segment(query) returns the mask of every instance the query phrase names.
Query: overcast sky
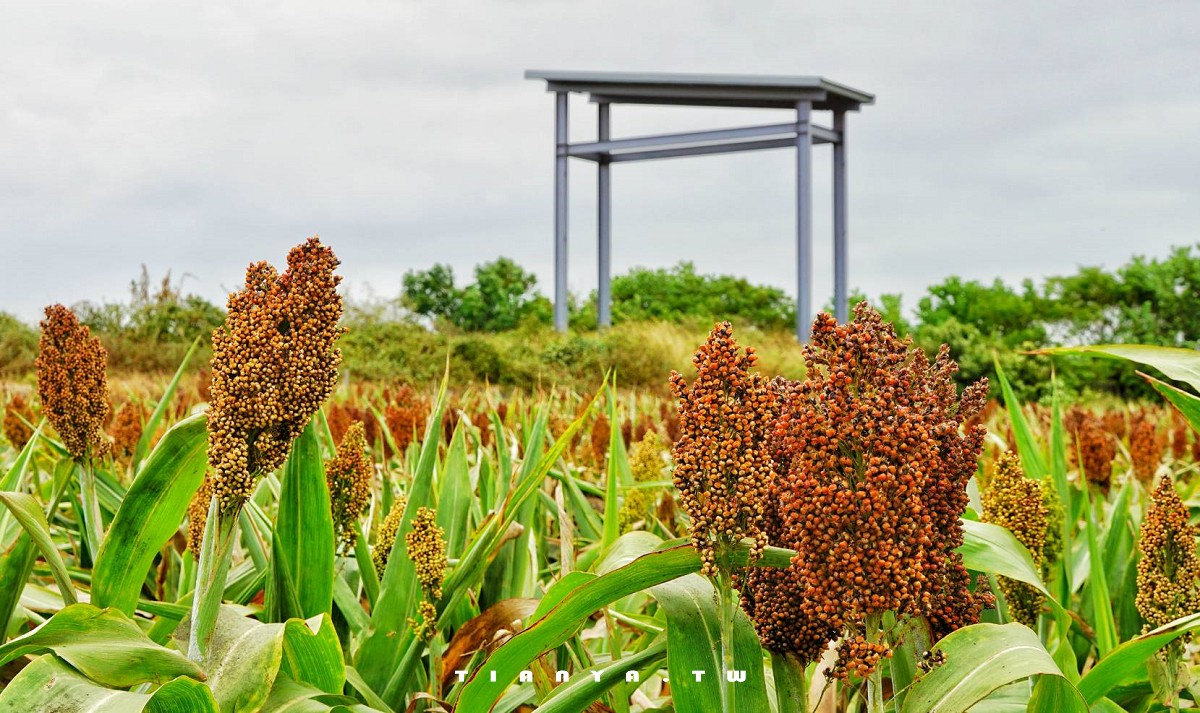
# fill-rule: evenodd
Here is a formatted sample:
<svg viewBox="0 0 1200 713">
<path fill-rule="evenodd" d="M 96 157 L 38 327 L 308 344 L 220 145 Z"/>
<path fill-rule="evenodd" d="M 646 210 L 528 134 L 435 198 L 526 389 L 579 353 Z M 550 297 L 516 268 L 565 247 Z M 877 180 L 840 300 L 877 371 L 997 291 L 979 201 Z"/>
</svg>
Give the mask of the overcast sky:
<svg viewBox="0 0 1200 713">
<path fill-rule="evenodd" d="M 352 295 L 395 296 L 404 271 L 448 261 L 463 281 L 476 263 L 507 255 L 537 272 L 544 291 L 552 289 L 552 96 L 522 76 L 526 68 L 798 74 L 816 74 L 877 94 L 877 102 L 849 119 L 851 285 L 871 295 L 903 291 L 909 307 L 925 286 L 949 275 L 1013 280 L 1072 271 L 1079 265 L 1116 266 L 1133 254 L 1164 255 L 1171 246 L 1200 242 L 1200 2 L 849 2 L 449 1 L 204 2 L 6 3 L 0 15 L 0 308 L 32 321 L 45 303 L 121 298 L 144 262 L 153 275 L 187 273 L 185 287 L 216 300 L 240 284 L 247 262 L 265 258 L 282 265 L 287 248 L 315 232 L 336 248 Z M 782 150 L 614 167 L 614 271 L 693 260 L 701 270 L 733 273 L 794 289 L 793 153 Z M 615 107 L 613 135 L 790 120 L 774 112 Z M 594 166 L 572 162 L 570 287 L 583 293 L 595 287 Z M 823 305 L 831 291 L 828 146 L 815 153 L 816 300 Z M 594 108 L 579 100 L 572 104 L 572 135 L 579 140 L 594 136 Z"/>
</svg>

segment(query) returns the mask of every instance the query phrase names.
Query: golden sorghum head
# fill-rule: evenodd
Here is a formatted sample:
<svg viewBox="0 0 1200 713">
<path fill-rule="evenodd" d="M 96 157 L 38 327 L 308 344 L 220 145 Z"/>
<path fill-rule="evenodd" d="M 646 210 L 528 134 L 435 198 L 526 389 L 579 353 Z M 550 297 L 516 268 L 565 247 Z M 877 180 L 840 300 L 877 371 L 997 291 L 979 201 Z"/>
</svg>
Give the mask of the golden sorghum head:
<svg viewBox="0 0 1200 713">
<path fill-rule="evenodd" d="M 1043 565 L 1048 525 L 1048 515 L 1041 481 L 1025 477 L 1017 456 L 1010 451 L 1001 455 L 995 464 L 993 474 L 987 481 L 981 495 L 984 521 L 1005 527 L 1027 548 L 1036 566 Z M 1036 628 L 1038 615 L 1044 600 L 1044 594 L 1030 585 L 1001 576 L 999 584 L 1013 619 L 1032 628 Z"/>
<path fill-rule="evenodd" d="M 188 522 L 187 527 L 187 546 L 195 558 L 199 558 L 205 528 L 213 490 L 211 477 L 206 476 L 190 502 L 187 511 Z"/>
<path fill-rule="evenodd" d="M 733 336 L 729 321 L 717 324 L 693 357 L 697 375 L 690 385 L 675 371 L 669 379 L 679 402 L 680 436 L 673 448 L 674 482 L 686 511 L 691 516 L 691 538 L 702 559 L 702 575 L 715 576 L 718 570 L 730 568 L 725 561 L 736 544 L 745 537 L 754 541 L 749 561 L 756 560 L 767 543 L 762 524 L 765 505 L 774 472 L 767 441 L 777 413 L 777 398 L 767 379 L 750 371 L 758 359 L 751 346 L 742 351 Z"/>
<path fill-rule="evenodd" d="M 46 319 L 42 320 L 38 355 L 36 359 L 38 388 L 43 414 L 59 434 L 69 453 L 76 459 L 100 454 L 106 447 L 102 434 L 102 427 L 110 411 L 106 375 L 107 353 L 98 338 L 92 338 L 88 327 L 80 323 L 72 311 L 59 303 L 45 308 Z"/>
<path fill-rule="evenodd" d="M 436 524 L 436 511 L 427 507 L 419 507 L 412 521 L 412 529 L 404 536 L 408 557 L 413 561 L 417 578 L 427 599 L 435 602 L 441 599 L 442 593 L 441 589 L 447 564 L 446 547 L 443 530 Z"/>
<path fill-rule="evenodd" d="M 444 576 L 447 565 L 446 548 L 443 531 L 437 524 L 435 511 L 425 506 L 417 509 L 412 524 L 412 529 L 405 535 L 406 553 L 414 564 L 417 579 L 422 589 L 424 600 L 420 606 L 421 621 L 412 623 L 419 638 L 428 639 L 435 633 L 437 612 L 435 604 L 441 599 Z"/>
<path fill-rule="evenodd" d="M 245 287 L 229 296 L 226 323 L 213 332 L 212 380 L 208 427 L 210 435 L 209 454 L 214 489 L 224 508 L 235 507 L 251 495 L 258 476 L 278 468 L 286 459 L 292 443 L 335 386 L 341 353 L 333 346 L 343 330 L 337 325 L 342 315 L 342 301 L 336 290 L 341 278 L 333 274 L 339 262 L 331 250 L 314 237 L 289 251 L 287 270 L 280 275 L 268 262 L 253 263 L 247 270 Z"/>
<path fill-rule="evenodd" d="M 15 394 L 5 407 L 3 422 L 3 431 L 5 439 L 18 450 L 23 449 L 33 435 L 33 425 L 34 416 L 32 407 L 21 394 Z"/>
<path fill-rule="evenodd" d="M 1162 626 L 1180 617 L 1200 611 L 1200 558 L 1196 543 L 1197 529 L 1189 524 L 1189 511 L 1180 499 L 1171 477 L 1163 476 L 1152 494 L 1152 503 L 1142 522 L 1138 547 L 1142 555 L 1137 566 L 1137 585 L 1136 608 L 1150 627 Z"/>
<path fill-rule="evenodd" d="M 122 462 L 128 462 L 132 455 L 142 434 L 144 411 L 140 406 L 132 401 L 128 401 L 118 409 L 109 431 L 112 441 L 112 450 L 114 458 Z"/>
<path fill-rule="evenodd" d="M 326 463 L 326 476 L 330 494 L 332 513 L 342 553 L 351 553 L 358 536 L 357 521 L 369 503 L 374 473 L 374 469 L 366 450 L 365 431 L 362 421 L 356 421 L 350 425 L 338 447 L 335 458 Z"/>
<path fill-rule="evenodd" d="M 400 526 L 407 503 L 406 496 L 402 495 L 396 497 L 389 511 L 379 526 L 376 533 L 376 541 L 372 551 L 372 559 L 378 575 L 382 579 L 394 545 L 396 535 Z"/>
<path fill-rule="evenodd" d="M 954 549 L 962 543 L 961 515 L 967 504 L 966 486 L 982 446 L 983 426 L 964 429 L 962 424 L 983 407 L 987 382 L 978 383 L 959 393 L 952 379 L 956 367 L 944 347 L 934 364 L 908 339 L 901 340 L 877 312 L 863 303 L 855 307 L 853 322 L 839 326 L 831 315 L 818 315 L 805 353 L 806 379 L 798 384 L 777 384 L 782 408 L 772 449 L 781 468 L 788 468 L 779 497 L 784 529 L 797 550 L 794 562 L 801 593 L 797 603 L 803 616 L 843 633 L 839 664 L 830 675 L 873 670 L 883 653 L 865 645 L 869 618 L 889 612 L 927 617 L 935 636 L 975 621 L 986 599 L 970 591 L 968 574 Z"/>
<path fill-rule="evenodd" d="M 663 479 L 667 449 L 655 431 L 647 431 L 640 440 L 634 443 L 629 453 L 629 462 L 632 477 L 635 483 L 645 483 Z M 621 531 L 628 532 L 638 521 L 649 521 L 652 516 L 658 493 L 657 489 L 645 487 L 635 487 L 627 491 L 620 510 Z"/>
<path fill-rule="evenodd" d="M 1143 412 L 1134 419 L 1129 430 L 1129 444 L 1131 460 L 1135 476 L 1143 483 L 1149 486 L 1153 484 L 1154 477 L 1161 462 L 1166 448 L 1166 439 L 1158 430 L 1155 421 L 1151 419 L 1147 413 Z"/>
</svg>

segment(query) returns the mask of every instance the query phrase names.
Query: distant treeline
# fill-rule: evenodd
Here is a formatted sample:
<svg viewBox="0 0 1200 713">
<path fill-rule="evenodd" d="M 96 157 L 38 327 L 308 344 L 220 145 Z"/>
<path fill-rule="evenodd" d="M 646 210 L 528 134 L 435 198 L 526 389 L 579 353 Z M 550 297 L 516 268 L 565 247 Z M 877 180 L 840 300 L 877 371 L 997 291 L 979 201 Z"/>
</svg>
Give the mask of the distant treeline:
<svg viewBox="0 0 1200 713">
<path fill-rule="evenodd" d="M 743 278 L 698 273 L 690 262 L 659 269 L 636 268 L 612 279 L 613 331 L 596 333 L 594 292 L 585 298 L 572 296 L 570 336 L 551 333 L 552 304 L 539 290 L 535 276 L 505 257 L 475 267 L 473 282 L 460 285 L 450 267 L 441 265 L 403 275 L 398 298 L 348 305 L 346 321 L 351 330 L 342 343 L 348 370 L 366 378 L 422 381 L 440 374 L 446 353 L 468 376 L 521 386 L 592 377 L 607 366 L 624 367 L 630 385 L 657 378 L 653 370 L 675 364 L 689 339 L 700 339 L 714 320 L 727 319 L 742 329 L 751 328 L 771 343 L 781 364 L 799 364 L 798 349 L 791 353 L 783 336 L 794 327 L 794 299 L 781 288 L 753 284 Z M 1035 401 L 1049 395 L 1050 360 L 1020 355 L 1022 351 L 1064 344 L 1130 342 L 1195 348 L 1200 337 L 1200 254 L 1185 246 L 1160 259 L 1135 258 L 1112 271 L 1088 266 L 1073 274 L 1013 285 L 948 278 L 932 287 L 906 312 L 899 295 L 885 294 L 871 300 L 905 334 L 931 353 L 942 343 L 950 344 L 964 382 L 992 375 L 997 357 L 1024 397 Z M 104 338 L 114 369 L 156 371 L 171 370 L 194 338 L 207 336 L 222 320 L 224 309 L 183 290 L 168 277 L 153 283 L 143 269 L 126 302 L 72 305 L 83 321 Z M 1095 360 L 1060 361 L 1058 382 L 1070 393 L 1096 392 L 1132 396 L 1145 393 L 1139 379 L 1124 365 Z M 36 329 L 0 312 L 0 371 L 10 377 L 30 374 L 36 349 Z M 641 352 L 631 365 L 629 350 Z M 663 338 L 653 340 L 657 323 Z"/>
</svg>

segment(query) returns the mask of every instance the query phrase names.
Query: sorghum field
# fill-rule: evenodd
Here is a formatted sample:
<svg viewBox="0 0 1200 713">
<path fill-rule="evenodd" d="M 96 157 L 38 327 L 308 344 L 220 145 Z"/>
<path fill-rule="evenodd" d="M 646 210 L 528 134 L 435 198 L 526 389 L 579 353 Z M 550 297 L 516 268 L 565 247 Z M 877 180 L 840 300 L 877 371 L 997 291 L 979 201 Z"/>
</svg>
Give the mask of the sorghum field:
<svg viewBox="0 0 1200 713">
<path fill-rule="evenodd" d="M 41 325 L 36 389 L 7 388 L 0 451 L 0 711 L 615 711 L 778 711 L 1152 711 L 1196 708 L 1200 689 L 1200 570 L 1196 525 L 1200 504 L 1200 352 L 1125 345 L 1072 350 L 1130 361 L 1164 397 L 1161 403 L 1019 404 L 1004 379 L 957 388 L 953 353 L 929 359 L 863 303 L 847 325 L 818 317 L 800 381 L 762 372 L 729 323 L 716 324 L 687 373 L 661 374 L 676 398 L 622 390 L 618 373 L 586 393 L 550 388 L 531 396 L 482 387 L 459 389 L 451 372 L 436 391 L 402 384 L 358 383 L 339 377 L 342 306 L 333 250 L 312 238 L 292 250 L 281 272 L 266 261 L 252 264 L 213 338 L 210 364 L 185 358 L 173 380 L 138 391 L 109 387 L 104 348 L 66 307 L 50 306 Z"/>
</svg>

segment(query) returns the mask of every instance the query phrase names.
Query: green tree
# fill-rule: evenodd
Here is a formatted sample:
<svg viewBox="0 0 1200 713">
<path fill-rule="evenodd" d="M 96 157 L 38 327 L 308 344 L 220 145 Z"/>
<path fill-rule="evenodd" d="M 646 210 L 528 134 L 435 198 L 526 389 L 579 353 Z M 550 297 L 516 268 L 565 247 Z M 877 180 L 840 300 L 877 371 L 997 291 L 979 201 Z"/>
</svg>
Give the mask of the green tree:
<svg viewBox="0 0 1200 713">
<path fill-rule="evenodd" d="M 402 279 L 401 303 L 415 314 L 431 318 L 452 319 L 457 311 L 462 300 L 462 292 L 456 288 L 453 270 L 449 265 L 435 264 L 431 269 L 423 271 L 408 271 Z"/>
</svg>

